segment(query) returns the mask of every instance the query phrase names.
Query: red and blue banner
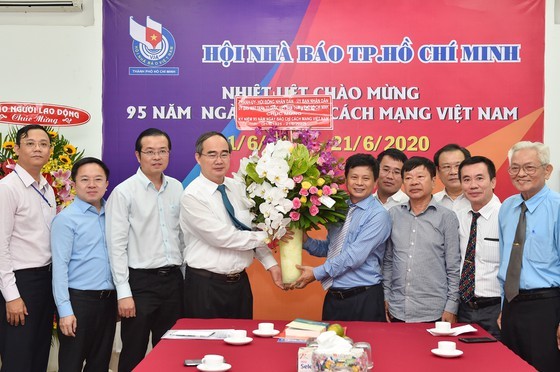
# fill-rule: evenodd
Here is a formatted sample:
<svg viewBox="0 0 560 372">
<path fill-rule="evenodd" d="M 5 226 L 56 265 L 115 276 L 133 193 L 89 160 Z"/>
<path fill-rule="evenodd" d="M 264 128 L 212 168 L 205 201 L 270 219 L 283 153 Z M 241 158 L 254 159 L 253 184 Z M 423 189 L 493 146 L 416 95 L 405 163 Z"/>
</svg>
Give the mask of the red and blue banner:
<svg viewBox="0 0 560 372">
<path fill-rule="evenodd" d="M 499 168 L 497 194 L 502 198 L 514 192 L 507 175 L 507 151 L 517 140 L 543 140 L 544 72 L 544 0 L 425 0 L 304 0 L 238 1 L 216 0 L 194 1 L 171 0 L 147 1 L 105 0 L 103 5 L 103 158 L 111 169 L 113 186 L 135 173 L 134 140 L 143 129 L 157 127 L 169 133 L 173 143 L 170 165 L 166 173 L 186 182 L 198 174 L 194 157 L 194 142 L 201 133 L 211 130 L 222 131 L 233 144 L 232 172 L 237 170 L 237 160 L 259 146 L 261 138 L 252 131 L 238 131 L 235 124 L 235 98 L 239 96 L 287 96 L 326 95 L 332 97 L 333 130 L 323 130 L 320 136 L 340 139 L 340 156 L 362 151 L 376 154 L 389 147 L 396 147 L 410 155 L 433 156 L 436 150 L 448 143 L 457 143 L 468 148 L 473 154 L 489 156 Z"/>
</svg>

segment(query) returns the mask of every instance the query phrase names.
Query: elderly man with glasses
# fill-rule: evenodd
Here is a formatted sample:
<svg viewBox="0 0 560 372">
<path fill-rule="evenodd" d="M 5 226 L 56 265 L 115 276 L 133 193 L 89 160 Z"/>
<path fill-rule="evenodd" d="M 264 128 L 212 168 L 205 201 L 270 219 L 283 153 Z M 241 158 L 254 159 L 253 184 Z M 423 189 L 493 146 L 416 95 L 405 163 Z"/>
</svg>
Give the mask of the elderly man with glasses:
<svg viewBox="0 0 560 372">
<path fill-rule="evenodd" d="M 524 141 L 516 144 L 510 149 L 508 156 L 510 165 L 508 170 L 512 183 L 520 193 L 505 200 L 499 212 L 499 236 L 501 261 L 498 273 L 498 278 L 503 286 L 501 323 L 502 341 L 512 350 L 540 371 L 560 371 L 560 194 L 549 189 L 546 185 L 552 171 L 549 148 L 542 143 Z"/>
</svg>

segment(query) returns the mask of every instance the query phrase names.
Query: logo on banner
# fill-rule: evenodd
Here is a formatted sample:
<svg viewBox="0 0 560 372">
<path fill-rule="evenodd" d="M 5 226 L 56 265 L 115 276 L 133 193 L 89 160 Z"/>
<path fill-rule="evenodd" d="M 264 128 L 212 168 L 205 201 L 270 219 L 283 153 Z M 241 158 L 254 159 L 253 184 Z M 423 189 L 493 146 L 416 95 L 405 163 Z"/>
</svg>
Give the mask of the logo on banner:
<svg viewBox="0 0 560 372">
<path fill-rule="evenodd" d="M 179 67 L 164 67 L 173 57 L 176 47 L 175 40 L 172 34 L 158 22 L 152 19 L 148 15 L 146 18 L 146 27 L 135 21 L 131 15 L 129 26 L 129 33 L 133 40 L 132 47 L 133 54 L 140 63 L 147 67 L 129 67 L 129 75 L 179 75 Z"/>
</svg>

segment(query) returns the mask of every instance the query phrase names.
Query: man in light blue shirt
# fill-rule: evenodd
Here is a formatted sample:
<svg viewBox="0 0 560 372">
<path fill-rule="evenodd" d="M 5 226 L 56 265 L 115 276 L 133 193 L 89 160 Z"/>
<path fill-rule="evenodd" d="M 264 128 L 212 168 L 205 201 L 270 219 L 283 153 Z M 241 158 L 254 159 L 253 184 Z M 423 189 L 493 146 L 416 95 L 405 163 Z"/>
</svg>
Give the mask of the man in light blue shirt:
<svg viewBox="0 0 560 372">
<path fill-rule="evenodd" d="M 347 159 L 345 167 L 346 184 L 351 203 L 345 224 L 341 224 L 328 228 L 327 240 L 318 240 L 305 237 L 304 247 L 311 255 L 328 258 L 324 264 L 314 268 L 309 266 L 298 266 L 302 273 L 293 286 L 301 289 L 314 280 L 320 280 L 327 291 L 323 306 L 322 320 L 385 321 L 384 302 L 382 283 L 382 264 L 387 240 L 391 230 L 391 221 L 387 212 L 377 199 L 372 196 L 374 186 L 379 174 L 379 164 L 370 154 L 356 154 Z"/>
<path fill-rule="evenodd" d="M 549 189 L 546 185 L 553 168 L 550 162 L 550 153 L 548 147 L 541 143 L 524 141 L 516 144 L 511 148 L 508 154 L 510 164 L 508 171 L 513 184 L 520 192 L 504 201 L 499 213 L 499 235 L 501 259 L 498 277 L 503 286 L 501 323 L 502 341 L 512 350 L 540 371 L 560 371 L 560 194 Z M 522 225 L 521 213 L 525 208 L 525 239 L 515 239 L 518 223 Z"/>
<path fill-rule="evenodd" d="M 115 331 L 117 307 L 116 293 L 112 278 L 105 236 L 105 214 L 103 197 L 108 185 L 109 170 L 103 162 L 95 158 L 88 157 L 80 160 L 74 164 L 71 175 L 77 194 L 73 203 L 56 216 L 52 225 L 51 243 L 53 259 L 53 292 L 58 312 L 60 349 L 59 354 L 59 371 L 80 371 L 86 361 L 85 370 L 108 370 Z"/>
</svg>

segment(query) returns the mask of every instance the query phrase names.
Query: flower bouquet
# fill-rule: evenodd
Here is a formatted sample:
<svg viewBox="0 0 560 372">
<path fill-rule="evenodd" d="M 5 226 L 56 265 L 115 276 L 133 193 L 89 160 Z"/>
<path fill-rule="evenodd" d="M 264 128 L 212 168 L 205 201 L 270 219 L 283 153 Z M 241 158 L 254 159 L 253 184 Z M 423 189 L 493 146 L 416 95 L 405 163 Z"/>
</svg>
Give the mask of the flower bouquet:
<svg viewBox="0 0 560 372">
<path fill-rule="evenodd" d="M 45 127 L 51 138 L 51 143 L 52 147 L 50 160 L 42 169 L 43 175 L 53 188 L 55 194 L 58 213 L 73 201 L 75 193 L 70 177 L 73 164 L 82 158 L 84 151 L 78 152 L 76 148 L 62 135 L 55 131 L 50 127 Z M 13 127 L 3 139 L 0 132 L 0 140 L 1 145 L 0 154 L 0 179 L 12 172 L 15 167 L 17 156 L 14 151 L 17 128 Z"/>
<path fill-rule="evenodd" d="M 254 216 L 253 222 L 257 228 L 267 232 L 273 241 L 278 241 L 286 232 L 289 227 L 294 233 L 293 239 L 289 243 L 279 242 L 283 279 L 284 283 L 291 283 L 299 277 L 300 271 L 294 266 L 301 263 L 302 236 L 304 231 L 311 229 L 319 229 L 319 225 L 324 225 L 344 221 L 346 215 L 348 194 L 339 188 L 343 181 L 342 173 L 343 169 L 342 160 L 334 157 L 331 150 L 334 143 L 330 141 L 322 143 L 318 141 L 319 132 L 310 130 L 305 130 L 293 132 L 279 131 L 274 128 L 264 132 L 263 144 L 266 144 L 259 157 L 257 149 L 250 157 L 241 159 L 239 171 L 233 176 L 246 184 L 248 197 L 255 203 L 252 212 Z M 292 141 L 288 141 L 290 133 Z M 260 129 L 257 134 L 263 133 Z"/>
</svg>

